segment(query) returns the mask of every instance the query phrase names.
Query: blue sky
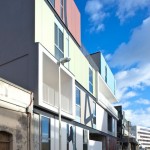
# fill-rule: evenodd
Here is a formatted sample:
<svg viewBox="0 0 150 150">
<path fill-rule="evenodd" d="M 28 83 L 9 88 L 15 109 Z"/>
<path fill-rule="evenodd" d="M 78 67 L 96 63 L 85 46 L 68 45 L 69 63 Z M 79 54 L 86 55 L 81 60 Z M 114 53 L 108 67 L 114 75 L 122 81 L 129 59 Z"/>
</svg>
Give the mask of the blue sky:
<svg viewBox="0 0 150 150">
<path fill-rule="evenodd" d="M 75 0 L 76 3 L 81 14 L 81 28 L 82 42 L 86 48 L 90 53 L 98 51 L 101 51 L 107 60 L 112 70 L 115 75 L 117 82 L 117 97 L 120 101 L 119 104 L 122 104 L 124 109 L 126 113 L 126 118 L 131 121 L 133 125 L 140 125 L 150 127 L 150 0 Z"/>
</svg>

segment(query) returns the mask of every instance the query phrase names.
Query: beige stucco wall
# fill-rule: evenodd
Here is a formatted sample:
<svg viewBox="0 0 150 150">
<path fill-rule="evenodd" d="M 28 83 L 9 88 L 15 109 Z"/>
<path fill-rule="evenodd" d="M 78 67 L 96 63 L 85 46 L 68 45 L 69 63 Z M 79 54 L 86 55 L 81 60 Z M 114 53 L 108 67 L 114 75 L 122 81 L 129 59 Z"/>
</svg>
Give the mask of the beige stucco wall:
<svg viewBox="0 0 150 150">
<path fill-rule="evenodd" d="M 13 150 L 27 150 L 27 129 L 28 127 L 27 118 L 26 114 L 5 109 L 4 108 L 0 108 L 0 131 L 4 131 L 9 133 L 12 134 L 12 140 Z"/>
</svg>

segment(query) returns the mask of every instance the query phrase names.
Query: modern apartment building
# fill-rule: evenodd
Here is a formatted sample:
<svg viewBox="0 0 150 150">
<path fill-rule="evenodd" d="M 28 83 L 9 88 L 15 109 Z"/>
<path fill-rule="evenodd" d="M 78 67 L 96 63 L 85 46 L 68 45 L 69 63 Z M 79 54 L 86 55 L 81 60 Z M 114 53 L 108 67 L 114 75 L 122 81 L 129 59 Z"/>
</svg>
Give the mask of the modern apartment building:
<svg viewBox="0 0 150 150">
<path fill-rule="evenodd" d="M 60 148 L 63 150 L 91 150 L 116 150 L 117 124 L 118 114 L 116 109 L 110 104 L 117 101 L 115 94 L 116 85 L 114 77 L 102 54 L 100 53 L 96 53 L 90 56 L 85 50 L 81 44 L 80 21 L 80 13 L 74 1 L 72 0 L 24 0 L 8 0 L 6 1 L 0 1 L 0 76 L 8 80 L 33 92 L 34 94 L 34 139 L 34 148 L 37 150 L 59 150 Z M 60 111 L 61 113 L 61 145 L 59 147 L 60 128 L 59 119 Z M 63 64 L 60 60 L 67 57 L 71 58 L 70 62 Z M 61 111 L 60 109 L 60 97 L 61 99 Z"/>
<path fill-rule="evenodd" d="M 122 108 L 122 106 L 115 106 L 115 108 L 116 108 L 118 112 L 118 116 L 119 120 L 117 122 L 117 150 L 138 150 L 139 146 L 138 147 L 138 143 L 134 135 L 133 135 L 131 130 L 132 126 L 130 121 L 126 120 L 125 113 Z"/>
<path fill-rule="evenodd" d="M 138 140 L 140 149 L 143 150 L 150 150 L 150 128 L 141 126 L 134 126 L 133 125 L 132 130 L 133 135 L 135 135 L 137 140 Z"/>
</svg>

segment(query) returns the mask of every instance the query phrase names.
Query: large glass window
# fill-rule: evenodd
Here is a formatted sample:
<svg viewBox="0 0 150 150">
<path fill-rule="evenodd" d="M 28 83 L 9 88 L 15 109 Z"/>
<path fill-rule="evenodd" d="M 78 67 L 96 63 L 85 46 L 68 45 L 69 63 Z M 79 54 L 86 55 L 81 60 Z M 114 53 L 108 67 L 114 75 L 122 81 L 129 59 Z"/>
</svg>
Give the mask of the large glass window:
<svg viewBox="0 0 150 150">
<path fill-rule="evenodd" d="M 105 81 L 107 84 L 107 66 L 105 66 Z"/>
<path fill-rule="evenodd" d="M 93 72 L 91 68 L 89 68 L 89 90 L 92 94 L 93 92 Z"/>
<path fill-rule="evenodd" d="M 84 129 L 83 130 L 83 150 L 88 150 L 88 131 Z"/>
<path fill-rule="evenodd" d="M 81 110 L 80 97 L 80 91 L 76 86 L 76 121 L 80 122 L 81 116 Z"/>
<path fill-rule="evenodd" d="M 61 57 L 62 59 L 64 56 L 64 43 L 63 45 L 64 39 L 63 32 L 59 29 L 57 25 L 55 23 L 55 56 L 59 61 Z"/>
<path fill-rule="evenodd" d="M 50 119 L 46 117 L 42 116 L 41 119 L 41 149 L 44 150 L 50 150 Z"/>
<path fill-rule="evenodd" d="M 113 121 L 112 115 L 111 117 L 108 113 L 108 131 L 111 132 L 112 132 L 112 119 Z"/>
<path fill-rule="evenodd" d="M 55 4 L 55 0 L 48 0 L 48 1 L 54 8 Z"/>
<path fill-rule="evenodd" d="M 96 104 L 97 103 L 93 102 L 93 127 L 96 128 Z"/>
</svg>

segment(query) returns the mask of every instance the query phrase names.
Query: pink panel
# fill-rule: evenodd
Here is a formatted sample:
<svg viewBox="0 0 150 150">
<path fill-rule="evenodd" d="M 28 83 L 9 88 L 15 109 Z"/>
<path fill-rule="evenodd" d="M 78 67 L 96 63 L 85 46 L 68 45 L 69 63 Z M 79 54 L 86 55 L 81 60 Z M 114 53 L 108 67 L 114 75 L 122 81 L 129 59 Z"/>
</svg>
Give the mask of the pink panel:
<svg viewBox="0 0 150 150">
<path fill-rule="evenodd" d="M 74 1 L 75 0 L 66 0 L 67 4 L 66 5 L 66 12 L 67 16 L 66 25 L 71 33 L 74 37 L 80 46 L 81 44 L 80 28 L 80 13 Z M 55 0 L 55 9 L 59 16 L 60 16 L 60 0 Z M 63 16 L 63 21 L 65 24 L 65 16 Z"/>
<path fill-rule="evenodd" d="M 67 18 L 68 28 L 80 46 L 81 44 L 80 29 L 80 13 L 77 7 L 76 6 L 75 2 L 72 0 L 67 0 Z"/>
</svg>

